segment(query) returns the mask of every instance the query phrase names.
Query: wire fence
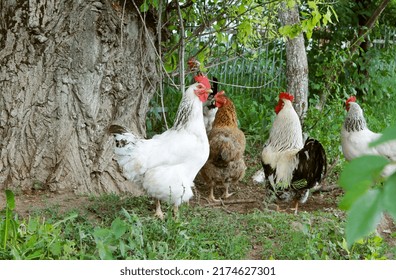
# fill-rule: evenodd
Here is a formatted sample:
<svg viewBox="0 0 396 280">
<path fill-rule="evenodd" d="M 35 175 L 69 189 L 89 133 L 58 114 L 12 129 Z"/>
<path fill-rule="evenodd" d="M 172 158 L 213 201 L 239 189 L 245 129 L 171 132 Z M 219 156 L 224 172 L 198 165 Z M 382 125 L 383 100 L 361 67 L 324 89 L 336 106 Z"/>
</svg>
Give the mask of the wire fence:
<svg viewBox="0 0 396 280">
<path fill-rule="evenodd" d="M 247 57 L 243 56 L 237 57 L 232 60 L 226 60 L 226 62 L 218 65 L 210 71 L 210 75 L 217 77 L 219 81 L 219 87 L 225 90 L 229 95 L 237 94 L 244 89 L 248 91 L 252 98 L 258 98 L 269 89 L 278 88 L 282 87 L 285 83 L 286 79 L 285 74 L 285 49 L 284 45 L 277 42 L 270 42 L 257 49 L 252 52 L 248 53 Z"/>
<path fill-rule="evenodd" d="M 396 28 L 387 27 L 382 30 L 381 35 L 378 36 L 372 40 L 373 46 L 374 47 L 378 49 L 383 49 L 392 47 L 396 46 Z M 396 61 L 391 61 L 389 67 L 390 67 L 390 71 L 396 72 Z"/>
<path fill-rule="evenodd" d="M 248 92 L 252 98 L 258 98 L 269 89 L 278 89 L 286 86 L 285 63 L 285 46 L 282 40 L 276 40 L 268 42 L 253 50 L 248 49 L 241 55 L 234 55 L 228 56 L 227 53 L 220 49 L 216 51 L 212 51 L 210 55 L 213 59 L 213 63 L 209 58 L 204 65 L 209 65 L 207 75 L 211 81 L 215 76 L 218 80 L 219 90 L 223 90 L 230 95 L 238 94 L 242 91 Z M 171 86 L 165 87 L 164 95 L 172 94 L 175 89 Z M 191 76 L 187 75 L 185 83 L 188 86 L 191 82 Z M 172 81 L 176 84 L 180 84 L 177 77 Z M 190 57 L 186 54 L 186 58 Z"/>
<path fill-rule="evenodd" d="M 396 45 L 396 29 L 388 27 L 383 30 L 382 29 L 381 35 L 376 38 L 375 37 L 372 41 L 375 48 L 386 48 L 391 47 Z"/>
<path fill-rule="evenodd" d="M 276 40 L 265 42 L 255 50 L 247 49 L 240 55 L 228 56 L 224 50 L 211 50 L 210 56 L 204 65 L 209 65 L 207 74 L 210 80 L 214 77 L 218 78 L 219 90 L 223 90 L 230 96 L 238 94 L 249 94 L 249 97 L 259 102 L 265 99 L 273 98 L 270 94 L 274 94 L 286 88 L 286 72 L 285 45 L 283 40 L 279 39 L 274 39 Z M 151 112 L 161 120 L 160 113 L 169 111 L 174 109 L 174 105 L 179 103 L 180 97 L 180 91 L 171 86 L 164 85 L 164 90 L 165 108 L 160 107 L 160 95 L 158 94 L 153 100 Z M 396 29 L 387 28 L 372 35 L 372 42 L 375 48 L 387 48 L 396 45 Z M 187 75 L 185 83 L 188 86 L 191 82 L 191 75 Z M 390 68 L 396 71 L 396 61 L 394 61 Z M 180 84 L 177 77 L 175 77 L 173 83 Z M 185 58 L 189 58 L 188 54 L 186 54 Z"/>
</svg>

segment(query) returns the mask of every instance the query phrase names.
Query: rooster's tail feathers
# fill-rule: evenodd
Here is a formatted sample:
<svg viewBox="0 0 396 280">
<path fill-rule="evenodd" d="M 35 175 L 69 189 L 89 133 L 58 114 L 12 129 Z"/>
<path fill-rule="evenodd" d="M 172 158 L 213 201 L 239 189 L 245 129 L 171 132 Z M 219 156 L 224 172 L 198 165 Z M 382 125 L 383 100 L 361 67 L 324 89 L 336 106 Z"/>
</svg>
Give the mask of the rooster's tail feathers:
<svg viewBox="0 0 396 280">
<path fill-rule="evenodd" d="M 124 127 L 117 125 L 111 125 L 108 130 L 114 137 L 115 143 L 115 154 L 119 155 L 119 156 L 131 154 L 130 153 L 136 143 L 138 139 L 135 135 L 127 131 Z"/>
<path fill-rule="evenodd" d="M 110 125 L 108 129 L 108 131 L 109 133 L 114 135 L 115 134 L 119 134 L 128 133 L 128 131 L 123 127 L 119 125 Z"/>
<path fill-rule="evenodd" d="M 318 183 L 322 180 L 325 175 L 327 171 L 327 159 L 325 151 L 321 143 L 314 139 L 307 139 L 303 148 L 299 152 L 297 156 L 299 161 L 298 172 L 304 173 L 308 182 L 308 185 Z M 313 187 L 312 185 L 307 187 Z"/>
</svg>

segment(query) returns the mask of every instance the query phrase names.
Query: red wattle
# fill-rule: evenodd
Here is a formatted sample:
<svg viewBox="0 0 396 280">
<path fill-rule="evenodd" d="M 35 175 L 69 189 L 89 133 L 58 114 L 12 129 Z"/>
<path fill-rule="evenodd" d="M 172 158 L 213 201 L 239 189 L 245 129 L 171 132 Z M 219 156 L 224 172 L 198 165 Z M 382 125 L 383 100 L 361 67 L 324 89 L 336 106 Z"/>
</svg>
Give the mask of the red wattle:
<svg viewBox="0 0 396 280">
<path fill-rule="evenodd" d="M 199 95 L 198 96 L 201 102 L 205 102 L 208 98 L 209 94 L 208 93 L 204 93 Z"/>
</svg>

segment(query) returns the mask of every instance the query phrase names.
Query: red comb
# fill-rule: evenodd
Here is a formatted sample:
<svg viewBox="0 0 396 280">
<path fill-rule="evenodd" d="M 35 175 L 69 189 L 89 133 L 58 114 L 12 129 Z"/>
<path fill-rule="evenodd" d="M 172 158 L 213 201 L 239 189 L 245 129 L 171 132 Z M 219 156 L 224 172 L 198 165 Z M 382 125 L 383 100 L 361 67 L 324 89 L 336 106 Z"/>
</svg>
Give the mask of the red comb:
<svg viewBox="0 0 396 280">
<path fill-rule="evenodd" d="M 354 96 L 352 96 L 348 98 L 345 103 L 346 109 L 348 112 L 350 108 L 350 104 L 348 103 L 352 102 L 356 102 L 356 97 Z"/>
<path fill-rule="evenodd" d="M 203 75 L 198 75 L 194 77 L 195 81 L 202 84 L 208 89 L 210 89 L 211 88 L 210 83 L 207 77 Z"/>
<path fill-rule="evenodd" d="M 348 102 L 356 102 L 356 97 L 354 96 L 352 96 L 348 98 L 345 103 L 346 103 L 346 105 L 350 103 Z"/>
<path fill-rule="evenodd" d="M 294 99 L 294 96 L 286 92 L 281 92 L 279 95 L 279 99 L 286 99 L 291 101 L 291 103 Z"/>
</svg>

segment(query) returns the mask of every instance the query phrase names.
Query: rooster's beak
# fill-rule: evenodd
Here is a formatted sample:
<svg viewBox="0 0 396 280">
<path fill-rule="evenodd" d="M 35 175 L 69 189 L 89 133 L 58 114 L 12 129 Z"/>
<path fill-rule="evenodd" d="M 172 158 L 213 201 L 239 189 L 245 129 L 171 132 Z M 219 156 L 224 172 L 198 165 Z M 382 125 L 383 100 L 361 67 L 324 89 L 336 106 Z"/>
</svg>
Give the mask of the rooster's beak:
<svg viewBox="0 0 396 280">
<path fill-rule="evenodd" d="M 209 94 L 213 92 L 212 89 L 208 89 L 205 91 Z"/>
</svg>

